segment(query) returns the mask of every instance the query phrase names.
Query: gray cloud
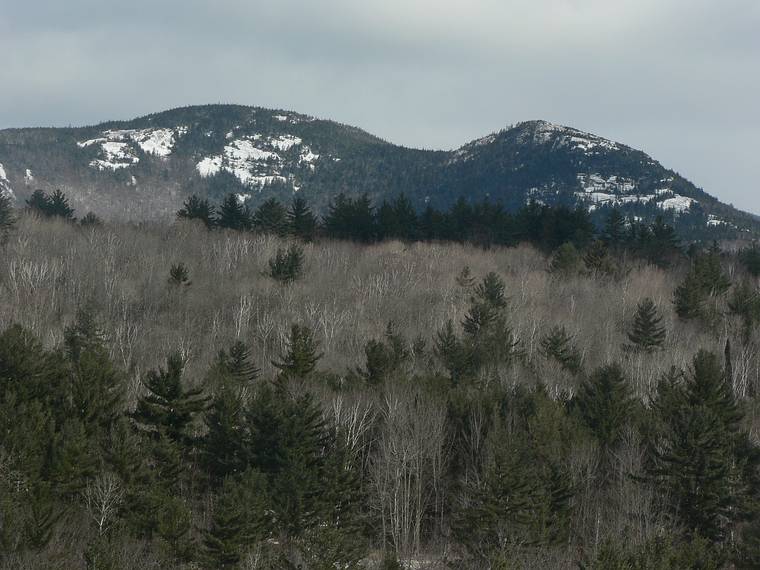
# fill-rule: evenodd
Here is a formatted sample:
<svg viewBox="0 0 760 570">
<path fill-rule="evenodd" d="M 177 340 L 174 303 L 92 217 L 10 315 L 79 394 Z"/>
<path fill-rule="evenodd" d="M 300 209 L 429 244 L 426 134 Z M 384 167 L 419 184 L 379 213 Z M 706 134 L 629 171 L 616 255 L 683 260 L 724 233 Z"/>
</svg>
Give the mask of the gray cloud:
<svg viewBox="0 0 760 570">
<path fill-rule="evenodd" d="M 365 0 L 279 1 L 239 0 L 134 0 L 128 3 L 87 0 L 0 1 L 0 127 L 83 124 L 138 115 L 193 103 L 231 102 L 291 109 L 356 125 L 395 143 L 426 148 L 451 148 L 520 120 L 542 118 L 585 129 L 642 149 L 723 200 L 760 213 L 760 193 L 755 174 L 760 108 L 760 4 L 754 0 L 491 0 Z"/>
</svg>

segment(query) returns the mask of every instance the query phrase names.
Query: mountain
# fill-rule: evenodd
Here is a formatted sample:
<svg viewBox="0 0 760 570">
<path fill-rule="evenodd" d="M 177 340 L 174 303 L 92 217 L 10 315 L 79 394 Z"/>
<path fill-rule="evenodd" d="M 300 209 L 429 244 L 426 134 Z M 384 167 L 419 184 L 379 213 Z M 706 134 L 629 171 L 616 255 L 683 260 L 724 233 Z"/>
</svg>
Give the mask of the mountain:
<svg viewBox="0 0 760 570">
<path fill-rule="evenodd" d="M 79 128 L 37 128 L 0 130 L 0 191 L 10 193 L 20 205 L 36 189 L 63 189 L 79 213 L 91 210 L 106 217 L 149 219 L 171 217 L 186 197 L 194 192 L 217 202 L 231 191 L 252 206 L 273 195 L 288 202 L 296 191 L 322 212 L 337 193 L 366 194 L 376 203 L 404 192 L 419 209 L 428 204 L 446 209 L 458 199 L 498 201 L 511 210 L 533 200 L 549 204 L 582 205 L 600 219 L 611 205 L 620 207 L 629 215 L 649 219 L 662 214 L 686 232 L 702 237 L 731 235 L 760 228 L 757 218 L 722 203 L 641 151 L 582 131 L 541 121 L 523 122 L 467 144 L 454 151 L 417 150 L 394 145 L 357 128 L 288 111 L 229 105 L 211 105 L 180 108 L 135 119 Z"/>
</svg>

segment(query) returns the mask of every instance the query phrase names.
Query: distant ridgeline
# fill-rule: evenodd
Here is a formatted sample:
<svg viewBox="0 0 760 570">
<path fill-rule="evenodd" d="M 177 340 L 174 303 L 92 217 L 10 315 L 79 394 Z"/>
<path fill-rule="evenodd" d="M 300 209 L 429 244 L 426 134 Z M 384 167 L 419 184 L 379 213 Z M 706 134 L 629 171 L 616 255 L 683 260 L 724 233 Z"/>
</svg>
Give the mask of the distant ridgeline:
<svg viewBox="0 0 760 570">
<path fill-rule="evenodd" d="M 176 109 L 128 121 L 112 122 L 90 127 L 51 129 L 12 129 L 0 131 L 0 191 L 20 206 L 36 190 L 64 190 L 76 210 L 91 211 L 102 217 L 133 220 L 168 219 L 191 194 L 217 203 L 230 193 L 253 209 L 273 197 L 286 204 L 296 195 L 306 199 L 317 214 L 325 214 L 340 193 L 352 201 L 365 196 L 378 208 L 404 194 L 412 208 L 421 214 L 428 205 L 443 211 L 466 202 L 474 210 L 486 201 L 515 213 L 531 201 L 550 206 L 582 207 L 599 226 L 615 208 L 631 219 L 652 224 L 659 215 L 685 239 L 704 240 L 739 237 L 760 230 L 758 219 L 717 200 L 642 152 L 586 132 L 541 121 L 523 122 L 450 151 L 429 151 L 399 147 L 354 127 L 291 112 L 232 105 L 210 105 Z"/>
</svg>

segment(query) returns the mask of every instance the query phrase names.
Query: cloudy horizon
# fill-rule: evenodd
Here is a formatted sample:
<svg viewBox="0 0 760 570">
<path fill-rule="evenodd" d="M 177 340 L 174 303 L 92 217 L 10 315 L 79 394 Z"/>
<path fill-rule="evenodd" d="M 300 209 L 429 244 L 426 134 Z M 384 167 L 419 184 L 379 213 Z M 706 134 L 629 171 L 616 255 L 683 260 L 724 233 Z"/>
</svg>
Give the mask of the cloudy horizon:
<svg viewBox="0 0 760 570">
<path fill-rule="evenodd" d="M 532 119 L 543 119 L 589 131 L 643 150 L 723 201 L 760 214 L 760 189 L 755 179 L 756 132 L 760 124 L 760 3 L 753 0 L 657 0 L 474 0 L 468 3 L 425 0 L 352 2 L 340 0 L 306 3 L 290 0 L 269 3 L 242 0 L 149 2 L 138 0 L 118 8 L 90 0 L 75 0 L 65 3 L 43 0 L 33 3 L 7 3 L 0 12 L 0 50 L 7 55 L 1 68 L 0 128 L 40 126 L 77 126 L 143 115 L 185 105 L 223 102 L 287 109 L 357 126 L 398 145 L 449 150 L 510 124 Z"/>
</svg>

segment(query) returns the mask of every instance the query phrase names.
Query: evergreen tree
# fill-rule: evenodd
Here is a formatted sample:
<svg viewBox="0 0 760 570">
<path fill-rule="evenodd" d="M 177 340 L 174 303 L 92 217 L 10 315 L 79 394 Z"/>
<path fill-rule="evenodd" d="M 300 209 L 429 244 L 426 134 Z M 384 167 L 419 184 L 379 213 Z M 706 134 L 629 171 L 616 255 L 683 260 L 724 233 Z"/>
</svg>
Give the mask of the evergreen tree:
<svg viewBox="0 0 760 570">
<path fill-rule="evenodd" d="M 294 199 L 287 213 L 288 230 L 290 234 L 307 242 L 313 241 L 316 236 L 318 225 L 318 220 L 309 207 L 305 199 L 297 195 Z"/>
<path fill-rule="evenodd" d="M 307 327 L 293 324 L 291 328 L 287 351 L 277 360 L 271 363 L 279 370 L 282 377 L 290 379 L 306 379 L 314 372 L 317 363 L 323 355 L 318 350 L 318 343 L 314 337 L 312 330 Z"/>
<path fill-rule="evenodd" d="M 68 199 L 64 193 L 59 189 L 56 189 L 49 197 L 46 214 L 49 217 L 59 217 L 67 221 L 73 221 L 74 219 L 73 215 L 74 211 L 69 205 Z"/>
<path fill-rule="evenodd" d="M 554 360 L 558 362 L 562 368 L 573 374 L 577 374 L 581 371 L 582 365 L 582 356 L 579 350 L 575 347 L 572 335 L 568 334 L 564 326 L 554 326 L 540 341 L 541 349 L 541 353 L 545 358 Z"/>
<path fill-rule="evenodd" d="M 183 207 L 177 211 L 176 215 L 178 219 L 193 220 L 200 220 L 208 228 L 213 227 L 214 223 L 215 209 L 210 204 L 207 199 L 203 199 L 194 194 L 183 202 Z"/>
<path fill-rule="evenodd" d="M 450 320 L 445 324 L 443 329 L 436 334 L 435 347 L 435 353 L 441 361 L 448 373 L 452 383 L 457 384 L 459 383 L 472 372 L 472 355 L 468 349 L 457 337 L 454 331 L 453 322 Z"/>
<path fill-rule="evenodd" d="M 212 516 L 211 527 L 205 534 L 204 541 L 205 548 L 204 557 L 213 568 L 236 568 L 246 551 L 269 536 L 272 523 L 269 514 L 269 502 L 267 496 L 267 483 L 263 476 L 252 469 L 240 476 L 227 478 L 217 502 Z"/>
<path fill-rule="evenodd" d="M 167 359 L 166 368 L 159 368 L 148 372 L 142 383 L 149 393 L 140 398 L 133 416 L 136 421 L 156 435 L 165 434 L 171 442 L 188 445 L 192 439 L 190 431 L 195 415 L 204 410 L 207 403 L 202 388 L 188 389 L 183 385 L 184 360 L 179 353 L 173 353 Z"/>
<path fill-rule="evenodd" d="M 552 274 L 564 277 L 568 277 L 577 273 L 581 262 L 581 257 L 576 248 L 572 243 L 563 243 L 556 251 L 550 263 L 549 270 Z"/>
<path fill-rule="evenodd" d="M 28 200 L 26 200 L 27 207 L 32 211 L 42 216 L 47 217 L 49 216 L 50 206 L 50 197 L 42 190 L 39 189 L 34 191 Z"/>
<path fill-rule="evenodd" d="M 180 262 L 181 263 L 173 264 L 170 268 L 170 273 L 168 281 L 169 285 L 174 288 L 184 288 L 188 287 L 192 284 L 189 280 L 189 273 L 187 268 L 184 263 Z"/>
<path fill-rule="evenodd" d="M 391 378 L 393 374 L 398 373 L 402 365 L 410 356 L 409 352 L 404 346 L 404 339 L 396 331 L 393 323 L 389 323 L 385 332 L 386 343 L 374 339 L 370 340 L 365 346 L 366 366 L 357 370 L 359 374 L 368 384 L 377 385 Z"/>
<path fill-rule="evenodd" d="M 274 257 L 269 260 L 269 265 L 270 269 L 269 274 L 273 279 L 285 284 L 291 283 L 301 278 L 303 274 L 304 257 L 303 248 L 297 244 L 291 244 L 286 250 L 278 249 Z"/>
<path fill-rule="evenodd" d="M 270 198 L 261 204 L 256 210 L 253 216 L 253 228 L 257 231 L 263 233 L 267 233 L 283 237 L 288 234 L 288 221 L 287 212 L 283 205 L 275 198 Z"/>
<path fill-rule="evenodd" d="M 634 319 L 633 328 L 628 334 L 628 338 L 636 349 L 646 352 L 651 352 L 661 347 L 665 340 L 667 333 L 665 327 L 661 325 L 663 317 L 658 314 L 657 307 L 652 299 L 647 297 L 639 303 L 637 309 Z"/>
<path fill-rule="evenodd" d="M 741 250 L 738 255 L 740 261 L 747 271 L 754 277 L 760 276 L 760 248 L 756 242 L 753 242 L 750 246 Z"/>
<path fill-rule="evenodd" d="M 599 442 L 604 454 L 618 445 L 622 438 L 625 429 L 632 419 L 635 407 L 635 400 L 630 387 L 619 364 L 611 364 L 602 367 L 593 372 L 589 378 L 582 383 L 573 402 L 583 423 L 592 431 Z"/>
<path fill-rule="evenodd" d="M 79 222 L 80 226 L 86 228 L 96 228 L 102 226 L 102 221 L 96 214 L 92 212 L 88 212 Z"/>
<path fill-rule="evenodd" d="M 95 434 L 106 428 L 113 422 L 120 407 L 123 396 L 124 376 L 111 361 L 105 335 L 98 324 L 94 312 L 84 307 L 78 311 L 75 322 L 64 330 L 64 346 L 70 369 L 67 412 L 82 421 L 88 434 Z"/>
<path fill-rule="evenodd" d="M 205 415 L 205 422 L 208 430 L 203 440 L 203 461 L 209 473 L 214 481 L 219 481 L 229 476 L 241 473 L 247 465 L 247 455 L 243 441 L 244 431 L 244 399 L 241 391 L 230 386 L 224 386 L 214 397 Z"/>
<path fill-rule="evenodd" d="M 224 199 L 219 209 L 219 215 L 217 220 L 217 224 L 220 228 L 236 230 L 246 230 L 250 229 L 252 224 L 250 212 L 241 200 L 234 194 L 228 194 Z"/>
<path fill-rule="evenodd" d="M 583 256 L 583 260 L 586 270 L 593 275 L 597 275 L 611 276 L 615 271 L 615 266 L 606 245 L 601 241 L 595 241 L 586 251 Z"/>
<path fill-rule="evenodd" d="M 611 250 L 618 250 L 625 242 L 625 219 L 619 209 L 613 208 L 606 220 L 602 234 L 602 240 Z"/>
<path fill-rule="evenodd" d="M 661 382 L 653 406 L 660 427 L 650 449 L 649 477 L 666 498 L 669 511 L 682 525 L 688 536 L 701 536 L 713 541 L 723 541 L 736 525 L 745 518 L 756 499 L 759 491 L 756 474 L 760 461 L 759 454 L 742 427 L 743 414 L 736 400 L 729 380 L 716 355 L 701 350 L 694 358 L 692 370 L 686 381 L 678 382 L 671 380 Z"/>
<path fill-rule="evenodd" d="M 14 215 L 10 196 L 1 191 L 0 192 L 0 246 L 4 245 L 8 240 L 9 235 L 15 224 L 15 215 Z"/>
</svg>

